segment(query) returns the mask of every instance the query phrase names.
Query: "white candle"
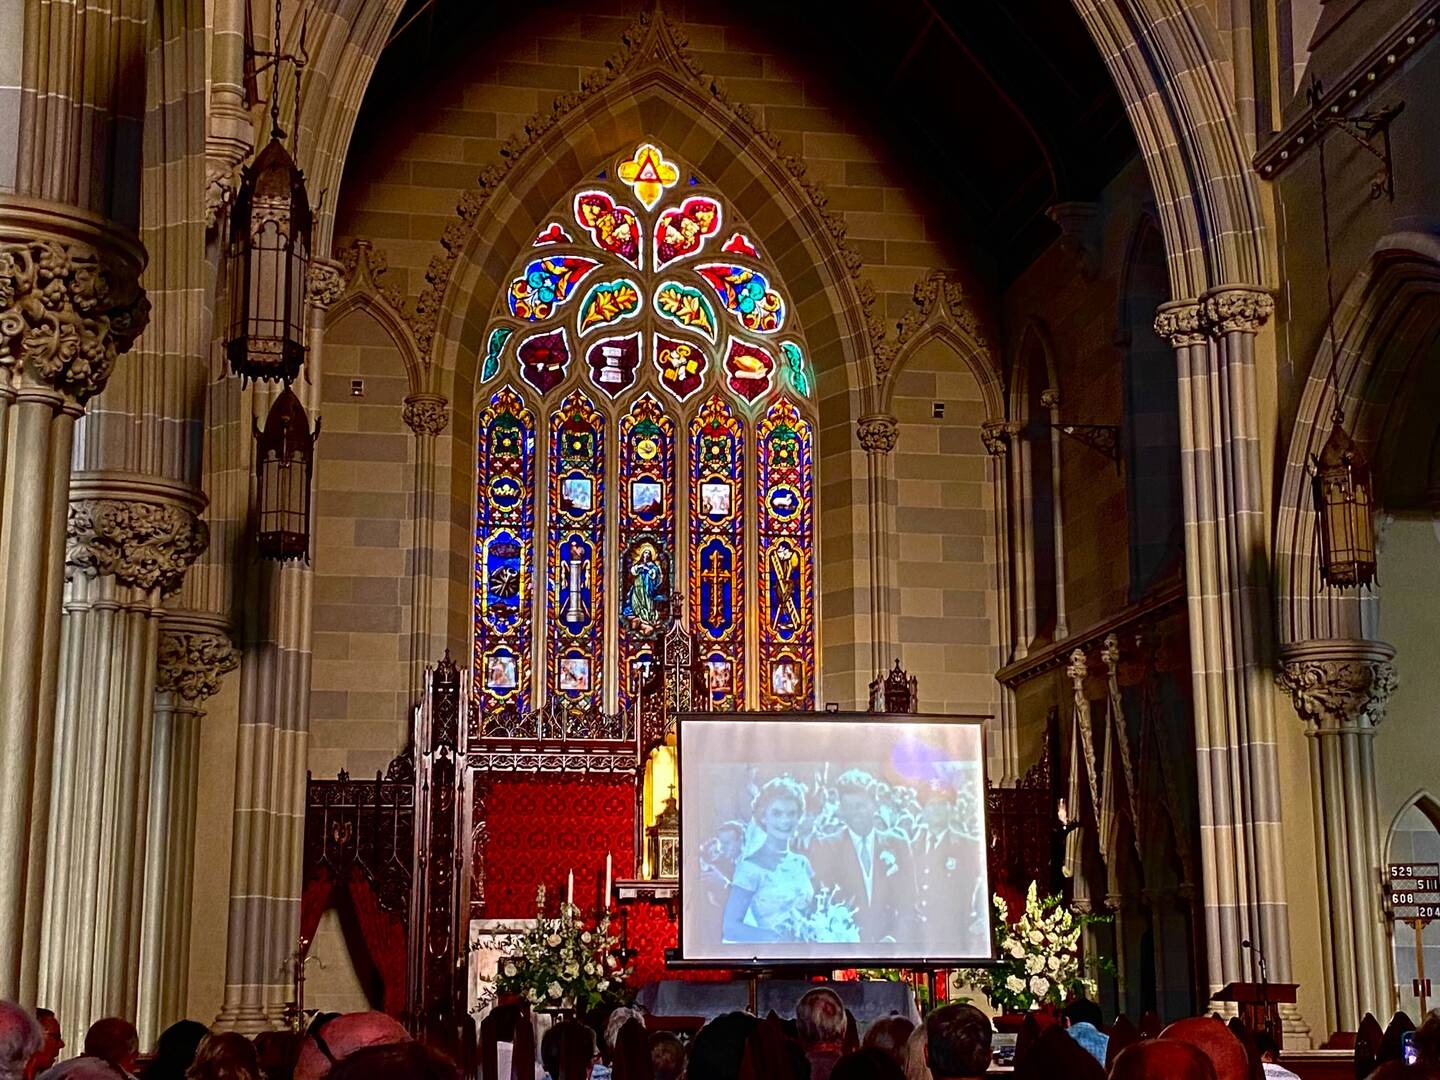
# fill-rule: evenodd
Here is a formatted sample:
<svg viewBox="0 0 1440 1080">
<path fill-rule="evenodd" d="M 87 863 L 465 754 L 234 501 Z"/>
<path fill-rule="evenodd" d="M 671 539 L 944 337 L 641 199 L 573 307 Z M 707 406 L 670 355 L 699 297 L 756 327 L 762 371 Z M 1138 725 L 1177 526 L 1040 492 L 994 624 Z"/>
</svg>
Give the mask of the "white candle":
<svg viewBox="0 0 1440 1080">
<path fill-rule="evenodd" d="M 569 871 L 567 885 L 566 902 L 567 906 L 573 906 L 574 876 L 573 868 Z"/>
<path fill-rule="evenodd" d="M 607 851 L 605 878 L 604 907 L 607 912 L 610 909 L 612 901 L 612 883 L 613 867 L 612 854 Z"/>
</svg>

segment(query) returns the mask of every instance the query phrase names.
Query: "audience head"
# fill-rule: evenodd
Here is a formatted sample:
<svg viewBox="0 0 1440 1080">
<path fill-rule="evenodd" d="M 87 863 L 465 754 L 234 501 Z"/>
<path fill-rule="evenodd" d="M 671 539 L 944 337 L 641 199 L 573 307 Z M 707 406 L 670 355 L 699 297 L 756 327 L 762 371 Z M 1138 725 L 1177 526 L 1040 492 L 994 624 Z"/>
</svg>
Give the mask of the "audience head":
<svg viewBox="0 0 1440 1080">
<path fill-rule="evenodd" d="M 143 1074 L 145 1080 L 180 1080 L 195 1059 L 199 1046 L 209 1033 L 207 1027 L 197 1021 L 183 1020 L 172 1025 L 160 1034 L 156 1042 L 154 1058 L 147 1064 Z"/>
<path fill-rule="evenodd" d="M 690 1042 L 687 1070 L 687 1080 L 734 1080 L 739 1074 L 749 1036 L 760 1021 L 754 1016 L 743 1012 L 724 1013 L 704 1026 Z"/>
<path fill-rule="evenodd" d="M 298 1056 L 305 1038 L 302 1034 L 291 1031 L 265 1031 L 257 1034 L 254 1039 L 258 1062 L 263 1076 L 268 1080 L 292 1080 Z"/>
<path fill-rule="evenodd" d="M 569 1020 L 554 1024 L 541 1039 L 540 1052 L 541 1060 L 545 1071 L 552 1080 L 587 1080 L 594 1062 L 596 1047 L 593 1031 L 577 1021 Z"/>
<path fill-rule="evenodd" d="M 904 1068 L 904 1054 L 907 1041 L 915 1029 L 915 1025 L 906 1017 L 894 1015 L 875 1020 L 868 1029 L 863 1040 L 863 1047 L 878 1049 L 887 1054 Z"/>
<path fill-rule="evenodd" d="M 1417 1056 L 1417 1063 L 1429 1066 L 1433 1069 L 1440 1069 L 1440 1014 L 1432 1011 L 1412 1036 Z"/>
<path fill-rule="evenodd" d="M 58 1060 L 60 1052 L 66 1046 L 56 1014 L 48 1008 L 37 1008 L 34 1013 L 42 1031 L 42 1044 L 31 1058 L 28 1068 L 29 1075 L 33 1077 L 51 1067 Z"/>
<path fill-rule="evenodd" d="M 876 1047 L 867 1047 L 842 1056 L 835 1065 L 830 1080 L 904 1080 L 904 1074 L 899 1064 L 892 1055 Z"/>
<path fill-rule="evenodd" d="M 1056 1077 L 1063 1077 L 1067 1080 L 1104 1080 L 1105 1074 L 1104 1068 L 1090 1052 L 1078 1044 L 1063 1026 L 1053 1024 L 1044 1029 L 1022 1058 L 1017 1049 L 1015 1072 L 1016 1080 L 1049 1080 Z"/>
<path fill-rule="evenodd" d="M 83 1051 L 85 1055 L 101 1059 L 123 1073 L 133 1073 L 136 1067 L 139 1051 L 137 1030 L 132 1023 L 120 1017 L 109 1017 L 98 1020 L 90 1027 L 85 1036 Z"/>
<path fill-rule="evenodd" d="M 1250 1060 L 1243 1045 L 1223 1022 L 1213 1017 L 1195 1017 L 1175 1022 L 1164 1029 L 1160 1039 L 1185 1042 L 1197 1048 L 1210 1059 L 1218 1080 L 1248 1080 L 1250 1073 Z"/>
<path fill-rule="evenodd" d="M 618 1045 L 619 1035 L 627 1022 L 634 1018 L 643 1028 L 645 1024 L 645 1013 L 638 1008 L 620 1007 L 615 1009 L 609 1014 L 604 1027 L 604 1045 L 601 1049 L 609 1055 L 613 1055 Z"/>
<path fill-rule="evenodd" d="M 459 1071 L 450 1059 L 430 1048 L 414 1041 L 369 1047 L 355 1051 L 333 1067 L 329 1075 L 332 1080 L 459 1080 Z"/>
<path fill-rule="evenodd" d="M 841 1044 L 845 1037 L 847 1026 L 847 1013 L 841 1000 L 835 992 L 827 988 L 818 987 L 805 993 L 796 1005 L 796 1019 L 799 1040 L 807 1049 L 825 1043 Z"/>
<path fill-rule="evenodd" d="M 31 1058 L 41 1050 L 44 1039 L 41 1025 L 30 1012 L 14 1002 L 0 1000 L 0 1080 L 22 1080 Z"/>
<path fill-rule="evenodd" d="M 358 1050 L 371 1046 L 410 1042 L 409 1034 L 397 1020 L 379 1011 L 346 1014 L 323 1014 L 311 1024 L 301 1045 L 294 1072 L 294 1080 L 317 1080 L 328 1075 L 332 1066 Z"/>
<path fill-rule="evenodd" d="M 206 1034 L 200 1042 L 193 1062 L 185 1074 L 187 1080 L 259 1080 L 260 1072 L 255 1047 L 247 1037 L 234 1032 Z"/>
<path fill-rule="evenodd" d="M 685 1046 L 677 1036 L 669 1032 L 653 1032 L 650 1037 L 650 1047 L 653 1076 L 654 1080 L 682 1080 L 686 1072 L 686 1055 Z"/>
<path fill-rule="evenodd" d="M 93 1056 L 79 1056 L 55 1065 L 41 1074 L 38 1080 L 124 1080 L 125 1074 L 101 1059 Z"/>
<path fill-rule="evenodd" d="M 1168 1039 L 1152 1039 L 1130 1045 L 1116 1057 L 1110 1069 L 1109 1080 L 1216 1080 L 1215 1069 L 1209 1058 L 1195 1046 L 1187 1042 Z"/>
<path fill-rule="evenodd" d="M 923 1023 L 911 1032 L 904 1045 L 901 1064 L 907 1080 L 934 1080 L 926 1061 L 927 1030 Z"/>
<path fill-rule="evenodd" d="M 1063 1014 L 1067 1026 L 1079 1023 L 1088 1023 L 1097 1028 L 1101 1027 L 1103 1023 L 1103 1016 L 1100 1006 L 1096 1003 L 1084 998 L 1078 998 L 1064 1007 Z"/>
<path fill-rule="evenodd" d="M 926 1022 L 926 1059 L 928 1067 L 935 1080 L 953 1080 L 984 1076 L 990 1066 L 992 1033 L 990 1022 L 978 1009 L 966 1004 L 956 1004 L 943 1007 L 932 1014 Z"/>
</svg>

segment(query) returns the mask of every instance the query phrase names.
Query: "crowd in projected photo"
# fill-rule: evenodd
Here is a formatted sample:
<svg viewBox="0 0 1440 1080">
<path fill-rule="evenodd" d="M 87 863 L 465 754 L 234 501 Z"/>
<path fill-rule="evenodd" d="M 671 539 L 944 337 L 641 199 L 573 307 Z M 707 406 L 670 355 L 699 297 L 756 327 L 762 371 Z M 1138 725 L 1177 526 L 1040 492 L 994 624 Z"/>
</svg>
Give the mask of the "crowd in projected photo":
<svg viewBox="0 0 1440 1080">
<path fill-rule="evenodd" d="M 989 932 L 979 769 L 957 766 L 947 775 L 918 784 L 891 782 L 861 768 L 840 768 L 828 762 L 768 771 L 756 765 L 721 765 L 707 770 L 709 792 L 724 792 L 713 773 L 722 770 L 736 775 L 729 812 L 698 846 L 699 897 L 691 897 L 686 914 L 704 923 L 690 928 L 696 940 L 732 945 L 789 942 L 823 944 L 915 944 L 928 948 L 941 941 L 975 954 L 987 952 Z M 708 799 L 717 817 L 727 813 L 722 793 Z M 896 954 L 925 955 L 913 949 L 899 949 Z"/>
</svg>

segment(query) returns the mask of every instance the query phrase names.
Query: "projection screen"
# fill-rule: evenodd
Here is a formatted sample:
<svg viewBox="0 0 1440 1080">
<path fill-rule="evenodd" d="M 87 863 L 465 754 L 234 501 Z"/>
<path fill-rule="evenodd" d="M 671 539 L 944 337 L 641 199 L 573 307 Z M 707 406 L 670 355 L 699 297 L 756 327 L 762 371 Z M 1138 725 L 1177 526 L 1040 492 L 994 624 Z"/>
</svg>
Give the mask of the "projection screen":
<svg viewBox="0 0 1440 1080">
<path fill-rule="evenodd" d="M 992 960 L 991 904 L 987 867 L 983 718 L 926 717 L 917 714 L 685 714 L 678 718 L 681 879 L 680 961 L 729 965 L 884 965 L 902 961 L 947 966 Z"/>
</svg>

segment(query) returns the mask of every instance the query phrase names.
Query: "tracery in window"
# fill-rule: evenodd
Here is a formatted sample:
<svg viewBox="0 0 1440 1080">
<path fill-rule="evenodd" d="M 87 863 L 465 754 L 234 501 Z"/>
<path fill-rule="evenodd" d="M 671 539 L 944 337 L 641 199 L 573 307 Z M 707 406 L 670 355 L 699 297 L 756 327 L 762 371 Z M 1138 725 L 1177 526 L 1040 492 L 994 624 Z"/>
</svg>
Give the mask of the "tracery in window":
<svg viewBox="0 0 1440 1080">
<path fill-rule="evenodd" d="M 652 141 L 601 166 L 536 223 L 533 241 L 507 276 L 479 356 L 475 610 L 476 693 L 484 712 L 507 714 L 557 700 L 573 711 L 625 707 L 659 667 L 660 639 L 682 595 L 712 708 L 812 708 L 815 700 L 817 639 L 813 375 L 789 299 L 752 233 L 719 191 Z"/>
</svg>

